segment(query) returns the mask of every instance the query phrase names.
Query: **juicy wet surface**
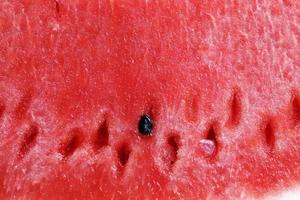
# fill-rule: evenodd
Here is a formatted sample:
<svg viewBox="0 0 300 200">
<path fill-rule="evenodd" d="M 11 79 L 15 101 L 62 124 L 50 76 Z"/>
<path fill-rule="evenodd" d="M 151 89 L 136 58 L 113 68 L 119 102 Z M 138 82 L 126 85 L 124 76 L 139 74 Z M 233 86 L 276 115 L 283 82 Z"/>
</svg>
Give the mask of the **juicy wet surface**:
<svg viewBox="0 0 300 200">
<path fill-rule="evenodd" d="M 17 199 L 22 197 L 29 199 L 75 199 L 148 199 L 243 199 L 247 197 L 260 197 L 274 191 L 281 191 L 300 182 L 300 123 L 299 119 L 300 103 L 300 2 L 287 0 L 279 1 L 154 1 L 38 0 L 11 1 L 1 0 L 0 8 L 0 198 Z M 145 113 L 150 113 L 153 124 L 151 137 L 141 137 L 138 128 L 139 119 Z"/>
</svg>

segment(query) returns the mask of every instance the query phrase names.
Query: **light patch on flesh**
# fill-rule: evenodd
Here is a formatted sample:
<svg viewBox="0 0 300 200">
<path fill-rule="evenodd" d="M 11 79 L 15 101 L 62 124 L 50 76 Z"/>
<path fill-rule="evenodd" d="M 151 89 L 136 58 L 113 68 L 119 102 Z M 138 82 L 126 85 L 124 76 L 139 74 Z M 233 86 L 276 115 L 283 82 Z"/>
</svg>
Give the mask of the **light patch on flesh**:
<svg viewBox="0 0 300 200">
<path fill-rule="evenodd" d="M 299 184 L 298 186 L 291 188 L 285 191 L 278 194 L 274 195 L 267 196 L 264 200 L 299 200 L 300 198 L 300 185 Z"/>
<path fill-rule="evenodd" d="M 53 31 L 59 31 L 60 29 L 60 25 L 56 22 L 54 22 L 50 24 Z"/>
</svg>

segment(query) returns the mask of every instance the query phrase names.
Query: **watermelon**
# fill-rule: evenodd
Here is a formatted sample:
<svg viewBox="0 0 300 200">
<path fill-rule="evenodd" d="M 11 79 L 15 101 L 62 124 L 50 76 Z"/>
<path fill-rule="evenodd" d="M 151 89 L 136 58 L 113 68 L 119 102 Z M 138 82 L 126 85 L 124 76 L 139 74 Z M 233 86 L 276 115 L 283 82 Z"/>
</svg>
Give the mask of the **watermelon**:
<svg viewBox="0 0 300 200">
<path fill-rule="evenodd" d="M 29 0 L 0 0 L 0 199 L 232 199 L 266 198 L 296 187 L 300 182 L 300 3 L 296 0 L 185 0 Z"/>
</svg>

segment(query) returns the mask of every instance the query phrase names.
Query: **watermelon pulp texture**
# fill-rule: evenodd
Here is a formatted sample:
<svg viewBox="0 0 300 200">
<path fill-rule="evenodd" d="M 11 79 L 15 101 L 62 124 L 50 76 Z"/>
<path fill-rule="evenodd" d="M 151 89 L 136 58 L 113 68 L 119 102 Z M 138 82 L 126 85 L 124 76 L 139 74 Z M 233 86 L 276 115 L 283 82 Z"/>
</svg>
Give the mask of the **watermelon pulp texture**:
<svg viewBox="0 0 300 200">
<path fill-rule="evenodd" d="M 0 0 L 0 7 L 0 166 L 0 199 L 206 199 L 242 199 L 248 197 L 261 197 L 270 192 L 283 190 L 300 182 L 300 5 L 296 0 L 228 1 L 189 0 L 185 1 L 89 0 L 26 0 L 16 1 Z M 143 114 L 149 115 L 153 122 L 152 136 L 143 136 L 138 131 L 138 121 Z"/>
</svg>

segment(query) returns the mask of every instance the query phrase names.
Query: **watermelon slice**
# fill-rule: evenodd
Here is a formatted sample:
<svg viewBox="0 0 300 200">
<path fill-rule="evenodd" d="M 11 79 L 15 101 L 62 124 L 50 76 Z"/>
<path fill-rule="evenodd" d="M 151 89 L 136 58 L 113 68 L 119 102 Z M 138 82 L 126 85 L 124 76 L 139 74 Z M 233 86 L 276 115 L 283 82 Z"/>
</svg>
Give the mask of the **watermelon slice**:
<svg viewBox="0 0 300 200">
<path fill-rule="evenodd" d="M 237 199 L 264 198 L 297 186 L 300 182 L 300 2 L 296 0 L 233 0 L 188 0 L 184 1 L 158 0 L 16 0 L 0 0 L 0 199 Z"/>
</svg>

